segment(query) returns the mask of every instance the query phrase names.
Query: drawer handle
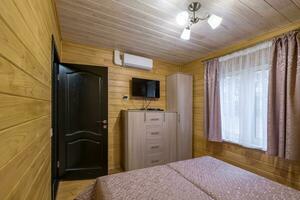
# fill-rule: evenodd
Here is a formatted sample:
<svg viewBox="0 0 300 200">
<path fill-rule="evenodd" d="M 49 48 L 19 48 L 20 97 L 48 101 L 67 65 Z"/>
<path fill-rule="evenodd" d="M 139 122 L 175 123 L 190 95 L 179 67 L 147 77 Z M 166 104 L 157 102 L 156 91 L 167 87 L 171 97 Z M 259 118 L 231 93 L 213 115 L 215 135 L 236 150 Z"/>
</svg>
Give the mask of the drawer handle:
<svg viewBox="0 0 300 200">
<path fill-rule="evenodd" d="M 160 133 L 158 132 L 151 132 L 151 135 L 158 135 Z"/>
<path fill-rule="evenodd" d="M 160 147 L 159 145 L 154 145 L 156 146 L 151 146 L 151 149 L 156 149 Z"/>
<path fill-rule="evenodd" d="M 153 118 L 149 120 L 153 121 L 158 121 L 160 119 L 158 118 Z"/>
<path fill-rule="evenodd" d="M 152 160 L 151 163 L 158 163 L 160 161 L 158 160 Z"/>
</svg>

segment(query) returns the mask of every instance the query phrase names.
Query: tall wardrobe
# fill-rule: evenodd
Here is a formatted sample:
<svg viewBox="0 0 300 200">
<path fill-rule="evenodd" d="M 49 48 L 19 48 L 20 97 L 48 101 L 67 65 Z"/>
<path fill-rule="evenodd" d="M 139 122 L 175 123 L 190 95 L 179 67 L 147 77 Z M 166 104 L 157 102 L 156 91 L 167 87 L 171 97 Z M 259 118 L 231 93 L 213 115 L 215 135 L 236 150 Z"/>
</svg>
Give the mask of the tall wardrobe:
<svg viewBox="0 0 300 200">
<path fill-rule="evenodd" d="M 167 110 L 170 112 L 177 112 L 177 125 L 176 150 L 177 160 L 183 160 L 192 158 L 193 138 L 192 128 L 193 118 L 193 111 L 192 113 L 193 105 L 193 80 L 192 75 L 180 73 L 176 73 L 171 75 L 167 77 L 167 83 L 166 87 L 167 93 Z"/>
</svg>

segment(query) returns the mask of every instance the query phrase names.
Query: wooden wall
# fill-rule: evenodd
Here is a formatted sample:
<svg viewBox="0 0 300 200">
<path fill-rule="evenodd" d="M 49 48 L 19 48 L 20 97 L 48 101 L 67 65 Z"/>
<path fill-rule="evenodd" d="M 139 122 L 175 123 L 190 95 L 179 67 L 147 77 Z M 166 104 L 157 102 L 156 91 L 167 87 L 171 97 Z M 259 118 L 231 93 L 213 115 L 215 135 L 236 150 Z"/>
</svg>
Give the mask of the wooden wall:
<svg viewBox="0 0 300 200">
<path fill-rule="evenodd" d="M 109 130 L 108 128 L 109 139 L 109 169 L 110 173 L 120 170 L 121 154 L 121 113 L 121 109 L 140 109 L 143 105 L 143 100 L 137 100 L 131 99 L 127 101 L 122 100 L 123 95 L 130 95 L 130 81 L 132 77 L 137 77 L 151 79 L 160 80 L 161 96 L 159 100 L 151 103 L 150 107 L 166 109 L 165 83 L 166 75 L 168 75 L 179 71 L 179 66 L 155 60 L 154 63 L 154 67 L 152 71 L 148 71 L 117 66 L 113 65 L 113 51 L 111 50 L 95 48 L 63 41 L 62 46 L 62 62 L 92 65 L 108 67 L 108 112 Z"/>
<path fill-rule="evenodd" d="M 50 131 L 51 121 L 50 117 L 51 87 L 51 35 L 54 34 L 59 50 L 61 37 L 59 32 L 54 4 L 51 0 L 3 0 L 0 4 L 0 118 L 0 199 L 50 199 L 50 169 L 51 156 L 50 141 Z"/>
<path fill-rule="evenodd" d="M 289 161 L 266 155 L 263 151 L 255 150 L 242 147 L 238 145 L 232 144 L 225 142 L 221 143 L 207 142 L 204 136 L 204 70 L 203 61 L 209 59 L 223 55 L 249 46 L 274 37 L 283 33 L 300 27 L 300 23 L 295 23 L 293 25 L 267 33 L 258 36 L 249 40 L 242 41 L 227 48 L 210 54 L 200 59 L 181 67 L 182 72 L 193 74 L 194 79 L 193 116 L 193 124 L 194 141 L 193 148 L 194 156 L 196 157 L 204 155 L 210 155 L 218 158 L 237 166 L 253 172 L 273 180 L 290 186 L 300 190 L 300 163 Z"/>
<path fill-rule="evenodd" d="M 112 64 L 112 50 L 99 49 L 65 42 L 62 48 L 60 43 L 61 39 L 53 0 L 3 0 L 0 5 L 0 115 L 0 199 L 50 199 L 50 163 L 51 157 L 50 141 L 51 71 L 51 34 L 55 36 L 59 53 L 62 49 L 62 61 L 66 62 L 104 66 L 108 67 L 109 71 L 109 168 L 111 172 L 120 169 L 121 141 L 121 129 L 120 110 L 131 108 L 140 108 L 143 103 L 139 100 L 122 101 L 122 96 L 130 94 L 129 80 L 133 76 L 152 79 L 159 79 L 161 83 L 161 99 L 151 104 L 152 107 L 165 108 L 165 76 L 178 71 L 180 66 L 159 61 L 155 61 L 153 71 L 149 72 L 140 70 L 122 68 Z M 299 189 L 300 185 L 300 165 L 272 157 L 267 156 L 259 151 L 251 150 L 227 143 L 221 144 L 207 143 L 203 136 L 203 67 L 200 61 L 183 66 L 182 71 L 194 74 L 194 155 L 197 156 L 210 154 L 249 170 Z"/>
</svg>

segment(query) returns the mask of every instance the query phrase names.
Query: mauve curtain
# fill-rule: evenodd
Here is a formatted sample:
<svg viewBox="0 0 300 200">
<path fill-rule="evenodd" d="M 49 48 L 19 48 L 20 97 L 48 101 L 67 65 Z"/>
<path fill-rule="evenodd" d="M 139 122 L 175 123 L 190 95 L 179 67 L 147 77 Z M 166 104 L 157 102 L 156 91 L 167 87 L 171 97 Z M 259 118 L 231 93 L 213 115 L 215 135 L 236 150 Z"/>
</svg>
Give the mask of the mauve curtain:
<svg viewBox="0 0 300 200">
<path fill-rule="evenodd" d="M 221 132 L 221 122 L 220 101 L 219 78 L 219 63 L 218 59 L 214 59 L 204 63 L 205 65 L 205 101 L 204 99 L 205 104 L 204 106 L 205 110 L 204 114 L 205 128 L 205 134 L 209 141 L 214 141 L 218 142 L 222 141 Z"/>
<path fill-rule="evenodd" d="M 291 160 L 300 160 L 300 47 L 299 32 L 292 32 L 275 39 L 272 48 L 272 63 L 269 78 L 268 128 L 268 139 L 267 150 L 268 154 Z"/>
</svg>

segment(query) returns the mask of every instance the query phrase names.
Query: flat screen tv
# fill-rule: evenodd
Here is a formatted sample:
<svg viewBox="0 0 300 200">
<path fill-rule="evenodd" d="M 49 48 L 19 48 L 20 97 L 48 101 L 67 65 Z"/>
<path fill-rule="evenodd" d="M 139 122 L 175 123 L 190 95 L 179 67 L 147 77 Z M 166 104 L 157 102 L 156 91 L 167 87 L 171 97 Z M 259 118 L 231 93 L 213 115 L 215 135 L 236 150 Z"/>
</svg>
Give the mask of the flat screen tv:
<svg viewBox="0 0 300 200">
<path fill-rule="evenodd" d="M 160 82 L 156 80 L 151 80 L 136 78 L 132 78 L 132 96 L 135 97 L 154 98 L 160 98 Z"/>
</svg>

